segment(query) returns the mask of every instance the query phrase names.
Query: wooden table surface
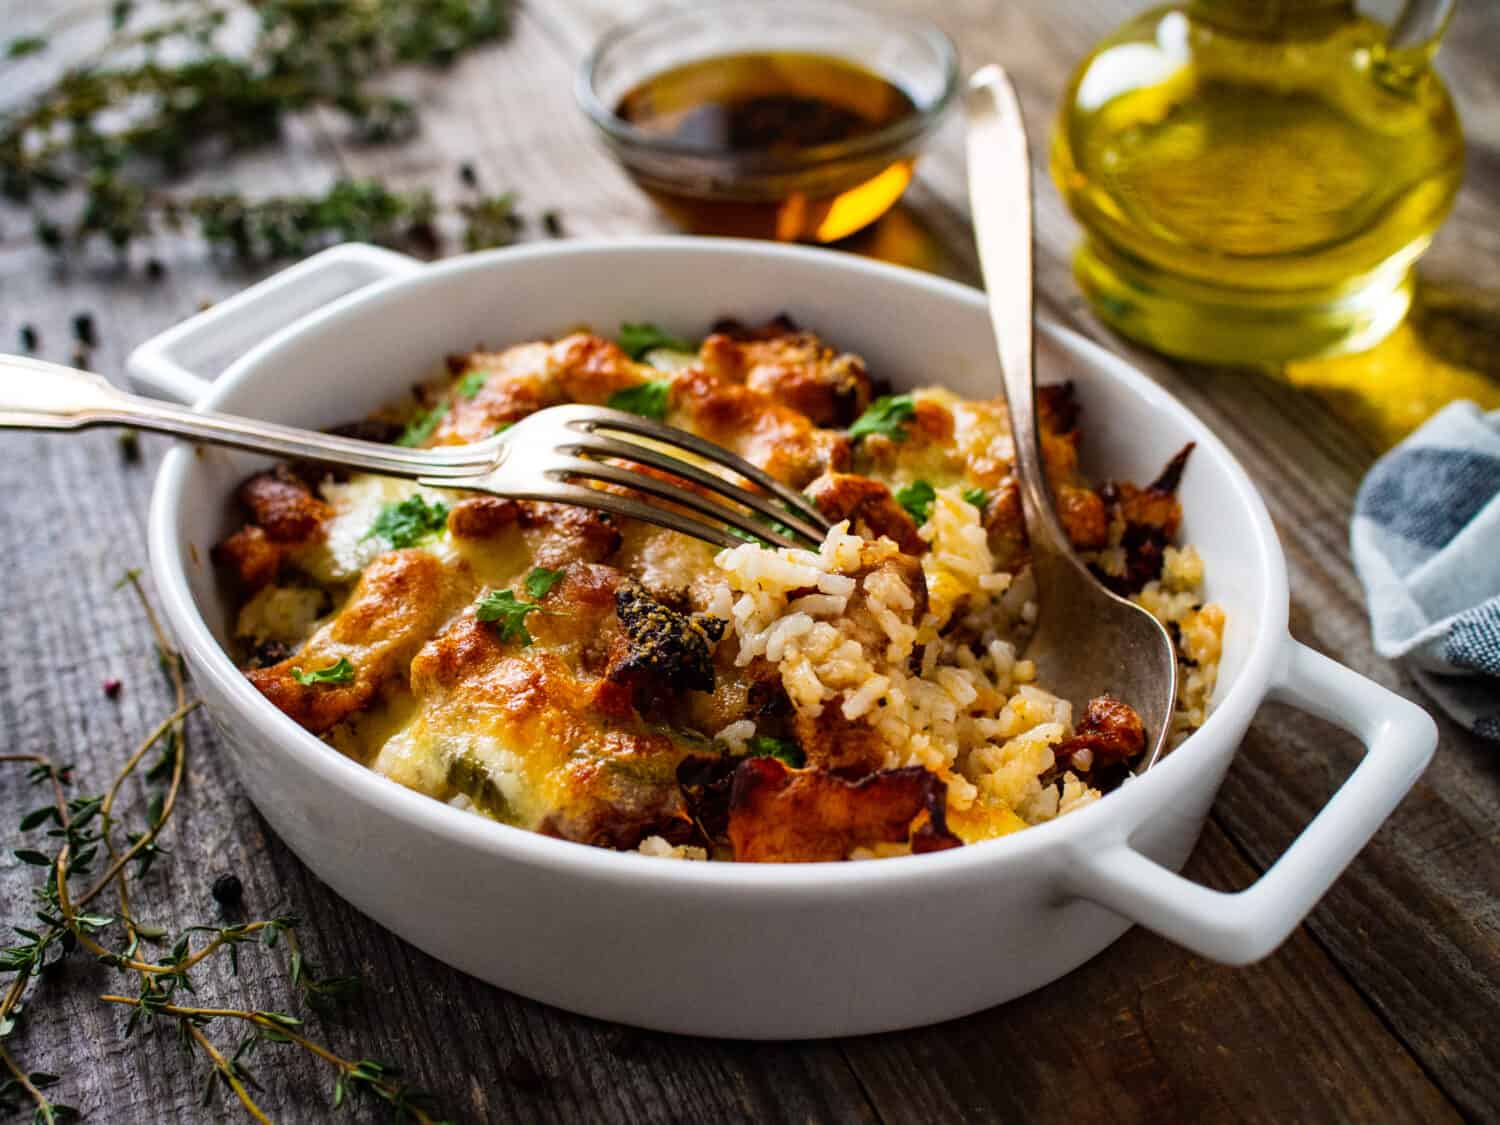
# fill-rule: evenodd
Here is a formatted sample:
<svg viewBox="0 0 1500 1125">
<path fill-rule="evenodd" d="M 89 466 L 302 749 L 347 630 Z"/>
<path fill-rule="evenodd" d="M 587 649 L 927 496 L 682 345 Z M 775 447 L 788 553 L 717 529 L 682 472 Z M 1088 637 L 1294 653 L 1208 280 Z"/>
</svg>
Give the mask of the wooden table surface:
<svg viewBox="0 0 1500 1125">
<path fill-rule="evenodd" d="M 1224 969 L 1140 929 L 1070 976 L 1012 1004 L 935 1028 L 835 1042 L 772 1044 L 701 1041 L 637 1032 L 552 1010 L 475 982 L 408 947 L 333 896 L 276 840 L 244 797 L 207 722 L 195 719 L 187 806 L 165 840 L 173 852 L 145 882 L 158 915 L 179 924 L 213 912 L 207 887 L 219 871 L 239 872 L 252 910 L 291 909 L 304 918 L 307 951 L 330 969 L 362 972 L 368 987 L 347 1018 L 322 1031 L 335 1048 L 397 1062 L 457 1120 L 670 1122 L 764 1119 L 890 1121 L 1433 1121 L 1500 1118 L 1500 752 L 1442 720 L 1439 754 L 1419 785 L 1284 948 L 1254 968 Z M 169 707 L 136 608 L 112 588 L 124 567 L 144 563 L 147 496 L 165 442 L 146 440 L 144 465 L 124 466 L 111 434 L 0 437 L 0 630 L 0 731 L 7 751 L 48 750 L 98 779 Z M 342 174 L 369 174 L 459 197 L 458 162 L 473 161 L 486 189 L 516 188 L 528 213 L 559 207 L 569 237 L 661 231 L 664 223 L 596 147 L 571 100 L 571 74 L 601 27 L 639 2 L 536 0 L 521 11 L 510 39 L 441 75 L 405 74 L 396 81 L 424 103 L 423 135 L 398 149 L 355 145 L 321 115 L 296 123 L 281 146 L 212 173 L 252 192 L 311 190 Z M 1291 569 L 1294 634 L 1401 694 L 1422 699 L 1407 675 L 1374 655 L 1346 541 L 1352 494 L 1375 453 L 1367 436 L 1347 425 L 1348 400 L 1316 396 L 1262 375 L 1200 372 L 1131 353 L 1221 435 L 1258 483 L 1278 525 Z M 23 322 L 40 329 L 43 356 L 68 359 L 71 315 L 92 309 L 100 338 L 94 366 L 116 377 L 133 345 L 252 279 L 210 262 L 192 242 L 164 239 L 151 248 L 169 268 L 159 283 L 122 275 L 101 259 L 58 271 L 11 212 L 0 214 L 0 342 L 9 347 Z M 1267 705 L 1241 749 L 1186 873 L 1214 888 L 1242 888 L 1272 863 L 1359 759 L 1352 740 L 1303 715 Z M 194 1120 L 227 1112 L 196 1109 L 203 1071 L 167 1042 L 142 1048 L 121 1038 L 122 1015 L 93 1001 L 92 969 L 79 963 L 7 1045 L 33 1067 L 65 1074 L 58 1095 L 102 1123 Z M 1494 331 L 1500 250 L 1500 5 L 1467 0 L 1440 57 L 1471 133 L 1467 186 L 1423 269 L 1463 300 L 1455 315 L 1470 329 Z M 1017 76 L 1035 137 L 1043 137 L 1070 65 L 1137 4 L 1122 0 L 1065 3 L 913 2 L 953 33 L 969 66 L 995 57 Z M 959 131 L 949 123 L 902 207 L 848 248 L 974 281 Z M 1077 230 L 1042 177 L 1038 266 L 1046 311 L 1127 351 L 1088 317 L 1067 268 Z M 262 1103 L 278 1121 L 325 1120 L 329 1076 L 301 1055 L 261 1056 Z M 223 995 L 270 1006 L 287 1002 L 284 961 L 248 954 L 240 979 L 220 982 Z M 0 863 L 3 922 L 23 922 L 33 870 Z M 0 826 L 11 833 L 24 785 L 17 771 L 0 774 Z M 18 32 L 47 6 L 0 1 Z M 119 701 L 105 700 L 99 684 L 111 675 L 127 681 Z"/>
</svg>

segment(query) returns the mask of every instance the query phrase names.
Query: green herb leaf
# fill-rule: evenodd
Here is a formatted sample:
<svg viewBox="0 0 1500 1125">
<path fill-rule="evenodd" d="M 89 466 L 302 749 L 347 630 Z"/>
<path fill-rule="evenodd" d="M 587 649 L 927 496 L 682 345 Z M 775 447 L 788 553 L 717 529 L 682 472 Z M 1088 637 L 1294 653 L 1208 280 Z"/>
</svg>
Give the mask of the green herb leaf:
<svg viewBox="0 0 1500 1125">
<path fill-rule="evenodd" d="M 987 506 L 990 498 L 988 493 L 984 488 L 972 487 L 962 490 L 962 498 L 967 502 L 983 512 Z"/>
<path fill-rule="evenodd" d="M 635 386 L 619 390 L 610 395 L 606 403 L 609 408 L 625 411 L 660 421 L 665 418 L 669 403 L 671 384 L 669 380 L 650 380 Z"/>
<path fill-rule="evenodd" d="M 459 382 L 457 386 L 457 394 L 466 399 L 472 399 L 476 397 L 486 384 L 490 376 L 490 372 L 482 371 L 474 371 L 465 375 Z"/>
<path fill-rule="evenodd" d="M 440 501 L 428 502 L 421 494 L 414 494 L 406 499 L 384 506 L 364 538 L 375 536 L 383 539 L 394 548 L 402 549 L 414 546 L 431 535 L 439 533 L 446 525 L 449 507 Z"/>
<path fill-rule="evenodd" d="M 915 404 L 911 395 L 878 397 L 847 431 L 852 441 L 873 434 L 880 434 L 898 442 L 905 440 L 904 424 L 915 416 Z"/>
<path fill-rule="evenodd" d="M 530 646 L 534 639 L 525 625 L 526 616 L 541 609 L 538 605 L 520 601 L 512 590 L 489 591 L 476 602 L 476 617 L 480 622 L 495 623 L 500 639 L 510 642 L 519 642 L 523 647 Z"/>
<path fill-rule="evenodd" d="M 680 352 L 694 353 L 698 351 L 699 344 L 669 335 L 656 325 L 649 323 L 634 323 L 626 322 L 621 324 L 618 343 L 631 359 L 639 361 L 647 352 L 659 348 Z"/>
<path fill-rule="evenodd" d="M 441 403 L 413 419 L 395 443 L 400 446 L 409 447 L 419 446 L 429 439 L 436 428 L 448 411 L 448 403 Z"/>
<path fill-rule="evenodd" d="M 52 864 L 52 858 L 38 851 L 27 849 L 21 849 L 13 852 L 14 856 L 22 862 L 34 866 L 48 866 Z"/>
<path fill-rule="evenodd" d="M 776 758 L 791 768 L 800 769 L 805 765 L 805 755 L 795 742 L 764 736 L 754 736 L 748 742 L 747 757 L 760 757 L 767 756 Z"/>
<path fill-rule="evenodd" d="M 6 47 L 5 57 L 9 59 L 17 59 L 41 52 L 48 46 L 47 40 L 39 36 L 22 36 L 10 40 Z"/>
<path fill-rule="evenodd" d="M 919 479 L 898 490 L 894 495 L 899 504 L 910 514 L 919 526 L 926 523 L 936 496 L 935 490 L 927 481 Z"/>
<path fill-rule="evenodd" d="M 305 672 L 299 667 L 292 667 L 291 672 L 295 680 L 303 686 L 326 684 L 339 685 L 351 683 L 355 678 L 355 668 L 346 657 L 340 657 L 337 662 L 324 669 Z"/>
<path fill-rule="evenodd" d="M 529 597 L 534 601 L 539 601 L 545 597 L 563 577 L 562 571 L 538 567 L 532 570 L 524 580 L 524 586 Z"/>
<path fill-rule="evenodd" d="M 53 805 L 48 805 L 39 808 L 25 815 L 20 823 L 20 830 L 24 832 L 34 829 L 50 820 L 59 821 L 58 809 Z"/>
</svg>

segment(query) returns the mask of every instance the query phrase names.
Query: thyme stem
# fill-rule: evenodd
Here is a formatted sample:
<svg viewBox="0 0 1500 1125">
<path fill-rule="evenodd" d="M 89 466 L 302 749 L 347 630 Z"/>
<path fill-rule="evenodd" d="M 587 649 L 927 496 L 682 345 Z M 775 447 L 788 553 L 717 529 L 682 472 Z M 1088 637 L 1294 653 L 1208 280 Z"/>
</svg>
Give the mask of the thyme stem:
<svg viewBox="0 0 1500 1125">
<path fill-rule="evenodd" d="M 193 1038 L 211 1059 L 216 1069 L 224 1078 L 247 1111 L 256 1121 L 267 1125 L 271 1125 L 270 1120 L 252 1098 L 230 1064 L 198 1027 L 190 1022 L 184 1020 L 184 1025 Z"/>
</svg>

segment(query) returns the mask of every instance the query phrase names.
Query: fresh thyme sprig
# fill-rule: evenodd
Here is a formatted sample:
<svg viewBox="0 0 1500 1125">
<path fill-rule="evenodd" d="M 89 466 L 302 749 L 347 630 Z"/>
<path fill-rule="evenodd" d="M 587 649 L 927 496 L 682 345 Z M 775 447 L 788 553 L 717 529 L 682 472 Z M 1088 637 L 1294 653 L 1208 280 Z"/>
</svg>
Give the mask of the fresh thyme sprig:
<svg viewBox="0 0 1500 1125">
<path fill-rule="evenodd" d="M 121 252 L 140 237 L 193 225 L 206 241 L 245 262 L 295 257 L 333 241 L 356 238 L 433 254 L 438 248 L 435 202 L 427 190 L 397 191 L 371 180 L 345 180 L 318 194 L 247 200 L 236 194 L 171 195 L 161 184 L 201 160 L 223 158 L 279 139 L 287 117 L 317 109 L 340 113 L 366 141 L 390 141 L 410 135 L 417 124 L 412 104 L 369 88 L 375 76 L 397 64 L 445 65 L 467 51 L 507 33 L 512 0 L 370 0 L 356 5 L 303 0 L 178 0 L 169 17 L 137 27 L 130 2 L 113 5 L 111 38 L 96 55 L 66 69 L 46 88 L 0 117 L 0 195 L 33 208 L 34 232 L 44 246 L 58 254 L 101 237 Z M 509 194 L 500 194 L 463 201 L 453 209 L 468 250 L 510 243 L 521 225 Z M 0 57 L 16 58 L 46 50 L 46 37 L 28 36 L 0 45 Z M 228 46 L 233 15 L 254 20 L 248 48 Z M 40 205 L 43 198 L 77 206 Z"/>
<path fill-rule="evenodd" d="M 163 850 L 156 841 L 178 804 L 187 756 L 185 719 L 199 704 L 188 698 L 183 661 L 168 640 L 134 570 L 120 582 L 132 588 L 155 635 L 161 665 L 172 682 L 177 706 L 130 754 L 102 794 L 69 796 L 75 771 L 43 754 L 0 754 L 0 763 L 26 764 L 28 781 L 47 790 L 49 800 L 21 816 L 22 833 L 44 832 L 56 850 L 16 849 L 17 859 L 48 871 L 44 884 L 33 891 L 34 924 L 13 927 L 21 941 L 0 950 L 0 974 L 15 974 L 0 999 L 0 1109 L 13 1108 L 16 1097 L 30 1099 L 36 1122 L 46 1125 L 78 1118 L 75 1107 L 52 1101 L 47 1092 L 59 1077 L 23 1069 L 4 1043 L 23 1015 L 23 1001 L 33 980 L 79 949 L 136 982 L 135 996 L 107 992 L 100 1000 L 132 1009 L 122 1031 L 128 1037 L 161 1020 L 173 1025 L 186 1048 L 201 1052 L 210 1065 L 205 1100 L 226 1087 L 254 1121 L 269 1122 L 250 1090 L 257 1084 L 245 1062 L 263 1043 L 290 1044 L 329 1065 L 335 1071 L 334 1107 L 359 1093 L 387 1102 L 400 1117 L 422 1124 L 434 1122 L 429 1097 L 403 1084 L 396 1069 L 371 1059 L 347 1059 L 309 1037 L 299 1016 L 277 1011 L 190 1006 L 176 1002 L 180 993 L 196 991 L 193 973 L 226 959 L 231 973 L 237 973 L 242 946 L 286 947 L 293 988 L 311 1010 L 322 1013 L 358 987 L 358 977 L 326 976 L 305 958 L 296 940 L 296 919 L 288 915 L 224 924 L 191 924 L 174 934 L 139 921 L 133 913 L 129 883 L 132 860 L 140 874 Z M 124 783 L 139 771 L 151 794 L 145 829 L 128 835 L 125 848 L 116 842 L 118 804 Z M 220 1022 L 239 1022 L 246 1030 L 228 1054 L 207 1033 Z M 79 893 L 69 881 L 88 874 L 102 847 L 109 860 L 102 871 Z M 116 915 L 88 912 L 90 902 L 113 890 Z M 43 1000 L 26 1004 L 25 1019 L 35 1019 Z M 166 946 L 165 956 L 145 953 L 146 942 Z M 160 746 L 158 761 L 140 771 L 152 749 Z"/>
</svg>

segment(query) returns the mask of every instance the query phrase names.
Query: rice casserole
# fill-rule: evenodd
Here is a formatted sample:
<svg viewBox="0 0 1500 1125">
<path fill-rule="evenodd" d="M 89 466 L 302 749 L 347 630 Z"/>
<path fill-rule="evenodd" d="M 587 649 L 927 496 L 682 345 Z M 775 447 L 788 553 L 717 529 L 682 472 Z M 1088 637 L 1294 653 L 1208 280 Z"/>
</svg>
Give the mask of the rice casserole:
<svg viewBox="0 0 1500 1125">
<path fill-rule="evenodd" d="M 234 631 L 247 678 L 280 710 L 340 751 L 400 784 L 498 821 L 578 842 L 666 857 L 752 861 L 848 860 L 930 851 L 995 838 L 1087 805 L 1122 781 L 1145 742 L 1130 700 L 1065 701 L 1050 694 L 1020 652 L 1033 614 L 1020 500 L 1011 474 L 1011 438 L 1002 401 L 966 401 L 939 387 L 885 395 L 862 361 L 781 318 L 758 328 L 721 321 L 701 343 L 675 340 L 646 325 L 624 325 L 619 343 L 588 332 L 450 357 L 444 375 L 415 387 L 411 399 L 338 432 L 421 447 L 481 440 L 535 411 L 566 401 L 608 405 L 661 419 L 729 448 L 810 497 L 834 525 L 819 550 L 770 549 L 752 541 L 725 551 L 675 532 L 581 508 L 428 488 L 389 478 L 284 464 L 251 477 L 238 492 L 248 520 L 218 545 L 213 556 L 240 607 Z M 1077 468 L 1084 410 L 1064 383 L 1039 389 L 1044 462 L 1065 530 L 1102 579 L 1157 614 L 1177 642 L 1181 672 L 1173 744 L 1203 723 L 1217 670 L 1225 614 L 1202 597 L 1203 564 L 1192 547 L 1173 545 L 1181 515 L 1175 487 L 1192 460 L 1185 448 L 1152 484 L 1090 483 Z"/>
</svg>

